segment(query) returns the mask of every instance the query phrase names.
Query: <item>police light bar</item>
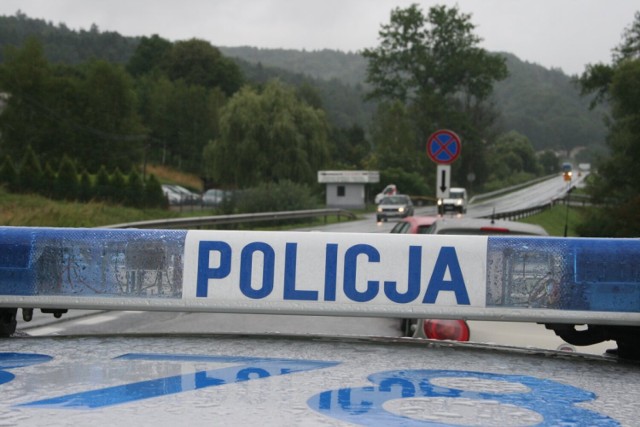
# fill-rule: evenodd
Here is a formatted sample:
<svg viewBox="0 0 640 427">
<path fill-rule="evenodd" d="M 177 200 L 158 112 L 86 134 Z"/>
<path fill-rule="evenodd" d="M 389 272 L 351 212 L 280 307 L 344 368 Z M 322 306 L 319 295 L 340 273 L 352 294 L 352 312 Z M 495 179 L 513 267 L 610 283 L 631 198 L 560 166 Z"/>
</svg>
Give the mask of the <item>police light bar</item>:
<svg viewBox="0 0 640 427">
<path fill-rule="evenodd" d="M 202 231 L 111 229 L 75 229 L 0 227 L 0 307 L 30 308 L 182 311 L 430 318 L 451 318 L 628 325 L 640 325 L 640 239 L 581 239 L 573 238 L 277 232 Z"/>
</svg>

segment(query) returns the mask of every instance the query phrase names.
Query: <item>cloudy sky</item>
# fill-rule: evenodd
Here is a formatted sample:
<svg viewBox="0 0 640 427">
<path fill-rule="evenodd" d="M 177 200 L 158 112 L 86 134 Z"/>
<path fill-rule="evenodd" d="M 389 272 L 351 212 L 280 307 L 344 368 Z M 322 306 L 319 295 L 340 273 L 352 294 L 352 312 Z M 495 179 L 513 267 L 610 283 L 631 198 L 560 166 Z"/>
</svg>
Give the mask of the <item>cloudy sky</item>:
<svg viewBox="0 0 640 427">
<path fill-rule="evenodd" d="M 471 14 L 476 34 L 483 39 L 482 46 L 488 50 L 511 52 L 526 61 L 549 67 L 561 68 L 567 74 L 581 73 L 587 63 L 610 62 L 612 48 L 620 43 L 623 31 L 633 23 L 635 12 L 640 11 L 640 1 L 635 0 L 353 0 L 59 0 L 0 0 L 0 15 L 13 15 L 19 10 L 32 18 L 44 19 L 55 24 L 64 23 L 71 29 L 88 29 L 95 23 L 101 31 L 115 31 L 127 36 L 158 35 L 173 41 L 194 38 L 205 39 L 218 46 L 251 46 L 255 47 L 316 50 L 325 48 L 353 52 L 377 45 L 380 25 L 388 22 L 391 9 L 418 3 L 424 11 L 436 4 L 457 5 L 462 12 Z"/>
</svg>

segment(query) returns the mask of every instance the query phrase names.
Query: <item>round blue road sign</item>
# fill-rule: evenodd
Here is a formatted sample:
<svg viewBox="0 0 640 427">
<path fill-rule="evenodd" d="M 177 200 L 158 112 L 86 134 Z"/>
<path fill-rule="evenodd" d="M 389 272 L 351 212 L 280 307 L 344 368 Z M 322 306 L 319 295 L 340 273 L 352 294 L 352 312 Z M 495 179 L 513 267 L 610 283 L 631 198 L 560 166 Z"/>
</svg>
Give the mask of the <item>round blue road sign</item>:
<svg viewBox="0 0 640 427">
<path fill-rule="evenodd" d="M 460 154 L 461 150 L 461 142 L 459 136 L 453 132 L 448 130 L 440 130 L 435 132 L 428 138 L 427 145 L 427 154 L 433 161 L 439 164 L 450 164 L 456 160 Z"/>
</svg>

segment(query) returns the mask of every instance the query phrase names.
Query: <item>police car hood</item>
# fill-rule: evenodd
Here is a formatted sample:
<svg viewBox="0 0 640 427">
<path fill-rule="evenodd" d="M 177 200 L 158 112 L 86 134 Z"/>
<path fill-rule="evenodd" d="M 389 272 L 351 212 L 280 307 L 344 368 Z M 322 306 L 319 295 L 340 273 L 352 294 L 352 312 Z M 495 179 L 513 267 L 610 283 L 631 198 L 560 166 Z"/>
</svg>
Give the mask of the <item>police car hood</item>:
<svg viewBox="0 0 640 427">
<path fill-rule="evenodd" d="M 572 423 L 576 425 L 635 425 L 640 394 L 640 370 L 634 365 L 584 356 L 407 339 L 397 338 L 338 338 L 316 337 L 212 335 L 148 336 L 124 336 L 16 337 L 3 343 L 0 361 L 3 366 L 3 397 L 0 409 L 2 423 L 26 426 L 79 425 L 104 425 L 205 426 L 217 421 L 229 425 L 433 425 L 456 425 L 473 423 L 492 426 Z"/>
</svg>

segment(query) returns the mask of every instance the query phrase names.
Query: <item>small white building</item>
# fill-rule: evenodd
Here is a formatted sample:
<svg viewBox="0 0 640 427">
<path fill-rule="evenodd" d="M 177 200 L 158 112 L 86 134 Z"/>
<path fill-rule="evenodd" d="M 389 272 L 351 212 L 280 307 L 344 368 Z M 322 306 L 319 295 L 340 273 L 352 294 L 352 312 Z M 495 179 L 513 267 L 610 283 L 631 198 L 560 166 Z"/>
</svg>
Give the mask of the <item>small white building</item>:
<svg viewBox="0 0 640 427">
<path fill-rule="evenodd" d="M 379 171 L 318 171 L 318 182 L 322 184 L 326 184 L 326 207 L 331 208 L 360 209 L 366 208 L 366 184 L 379 183 L 380 180 Z"/>
</svg>

